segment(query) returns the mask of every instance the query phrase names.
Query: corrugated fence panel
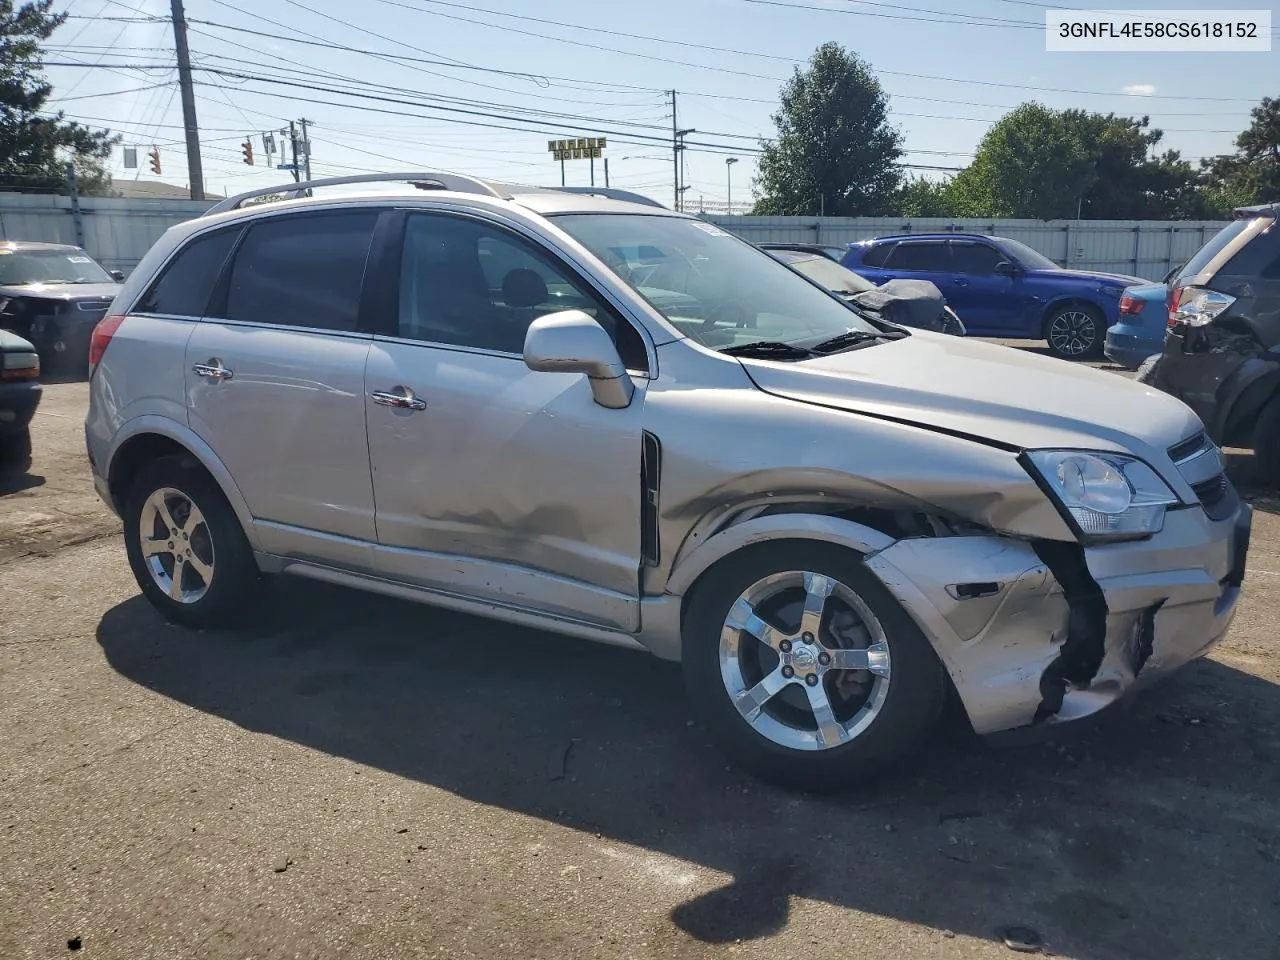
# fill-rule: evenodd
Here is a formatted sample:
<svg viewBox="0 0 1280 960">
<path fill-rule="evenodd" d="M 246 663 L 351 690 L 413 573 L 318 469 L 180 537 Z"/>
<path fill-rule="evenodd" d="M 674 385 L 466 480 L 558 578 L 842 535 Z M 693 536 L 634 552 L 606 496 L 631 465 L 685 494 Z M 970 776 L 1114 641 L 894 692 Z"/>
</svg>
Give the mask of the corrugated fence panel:
<svg viewBox="0 0 1280 960">
<path fill-rule="evenodd" d="M 1063 266 L 1120 273 L 1156 280 L 1194 254 L 1225 223 L 1219 222 L 990 220 L 937 218 L 906 219 L 892 218 L 749 217 L 703 214 L 705 218 L 753 242 L 811 242 L 840 244 L 888 235 L 943 232 L 988 234 L 1019 240 Z M 108 267 L 130 271 L 168 227 L 202 214 L 212 203 L 183 200 L 151 200 L 104 198 L 81 199 L 81 219 L 86 249 Z M 70 243 L 76 242 L 76 231 L 69 198 L 56 196 L 0 193 L 0 237 Z"/>
<path fill-rule="evenodd" d="M 1000 236 L 1023 242 L 1062 266 L 1118 273 L 1157 280 L 1191 256 L 1226 223 L 1219 221 L 1060 221 L 927 218 L 907 220 L 900 218 L 844 218 L 728 216 L 707 214 L 703 217 L 753 242 L 797 242 L 839 244 L 883 236 L 928 233 L 975 233 Z"/>
</svg>

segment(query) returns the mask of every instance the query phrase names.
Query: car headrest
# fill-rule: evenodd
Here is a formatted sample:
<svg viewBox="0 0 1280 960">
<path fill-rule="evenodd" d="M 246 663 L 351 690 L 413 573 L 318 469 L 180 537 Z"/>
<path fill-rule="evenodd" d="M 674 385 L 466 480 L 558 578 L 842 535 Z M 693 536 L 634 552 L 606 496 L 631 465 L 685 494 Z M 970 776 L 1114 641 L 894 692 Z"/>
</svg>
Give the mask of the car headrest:
<svg viewBox="0 0 1280 960">
<path fill-rule="evenodd" d="M 545 302 L 549 297 L 549 292 L 545 282 L 539 274 L 530 269 L 518 268 L 508 272 L 504 278 L 502 285 L 503 300 L 508 306 L 520 308 L 532 308 Z"/>
</svg>

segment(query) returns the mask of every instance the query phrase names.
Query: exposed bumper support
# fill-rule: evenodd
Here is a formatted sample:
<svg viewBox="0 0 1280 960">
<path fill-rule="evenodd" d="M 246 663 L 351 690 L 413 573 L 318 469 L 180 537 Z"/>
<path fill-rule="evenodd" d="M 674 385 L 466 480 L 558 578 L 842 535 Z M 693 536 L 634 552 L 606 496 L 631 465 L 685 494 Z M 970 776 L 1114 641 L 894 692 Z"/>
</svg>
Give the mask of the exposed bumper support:
<svg viewBox="0 0 1280 960">
<path fill-rule="evenodd" d="M 978 734 L 994 733 L 1038 723 L 1058 723 L 1091 716 L 1129 691 L 1204 655 L 1223 637 L 1235 616 L 1251 522 L 1251 510 L 1243 505 L 1234 519 L 1214 523 L 1199 508 L 1172 512 L 1162 533 L 1145 542 L 1081 549 L 1069 545 L 1057 550 L 997 536 L 903 540 L 867 559 L 867 564 L 904 605 L 934 644 Z"/>
</svg>

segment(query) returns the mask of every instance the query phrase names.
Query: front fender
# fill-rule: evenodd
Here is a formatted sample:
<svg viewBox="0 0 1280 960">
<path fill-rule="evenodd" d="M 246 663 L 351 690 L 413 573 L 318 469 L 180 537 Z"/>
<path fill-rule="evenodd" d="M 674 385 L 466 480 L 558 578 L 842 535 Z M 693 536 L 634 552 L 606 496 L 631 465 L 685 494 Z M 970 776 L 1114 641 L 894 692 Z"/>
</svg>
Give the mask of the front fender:
<svg viewBox="0 0 1280 960">
<path fill-rule="evenodd" d="M 252 548 L 256 550 L 260 549 L 252 515 L 244 498 L 230 473 L 208 444 L 185 424 L 161 415 L 147 414 L 128 420 L 112 439 L 106 460 L 104 475 L 110 479 L 119 454 L 136 438 L 149 435 L 164 437 L 180 445 L 196 459 L 215 480 L 237 516 Z"/>
<path fill-rule="evenodd" d="M 796 513 L 757 517 L 728 527 L 685 553 L 676 563 L 666 584 L 665 593 L 681 597 L 702 574 L 718 561 L 747 546 L 771 541 L 796 539 L 830 543 L 846 547 L 867 556 L 891 546 L 895 539 L 870 527 L 845 519 L 825 515 Z"/>
</svg>

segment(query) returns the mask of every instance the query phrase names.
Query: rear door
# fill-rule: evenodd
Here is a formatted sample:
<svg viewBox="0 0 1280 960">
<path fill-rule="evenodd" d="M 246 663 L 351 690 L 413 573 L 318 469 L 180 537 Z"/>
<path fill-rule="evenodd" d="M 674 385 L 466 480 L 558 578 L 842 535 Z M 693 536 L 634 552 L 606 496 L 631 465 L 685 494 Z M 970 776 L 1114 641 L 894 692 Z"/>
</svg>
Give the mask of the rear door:
<svg viewBox="0 0 1280 960">
<path fill-rule="evenodd" d="M 867 278 L 879 283 L 895 278 L 932 281 L 945 292 L 951 269 L 947 240 L 913 240 L 899 242 L 889 255 L 879 276 Z"/>
<path fill-rule="evenodd" d="M 625 630 L 637 628 L 641 537 L 642 422 L 648 361 L 642 336 L 590 284 L 550 250 L 498 221 L 443 210 L 406 213 L 403 244 L 379 286 L 393 292 L 384 304 L 386 333 L 374 338 L 364 385 L 376 498 L 379 566 L 385 576 L 439 590 Z M 626 409 L 607 409 L 595 403 L 585 375 L 531 371 L 523 362 L 524 336 L 534 318 L 568 308 L 587 310 L 611 332 L 628 367 L 637 370 L 635 397 Z"/>
<path fill-rule="evenodd" d="M 375 535 L 373 494 L 365 432 L 363 376 L 373 334 L 360 320 L 364 273 L 379 211 L 373 208 L 346 208 L 275 216 L 253 221 L 245 228 L 206 313 L 187 343 L 185 372 L 189 424 L 230 470 L 253 515 L 264 547 L 270 552 L 370 568 Z"/>
<path fill-rule="evenodd" d="M 960 317 L 970 334 L 998 335 L 1015 331 L 1021 325 L 1015 288 L 1016 278 L 994 272 L 996 264 L 1007 259 L 996 247 L 979 241 L 951 240 L 951 273 L 938 285 L 948 302 Z"/>
</svg>

